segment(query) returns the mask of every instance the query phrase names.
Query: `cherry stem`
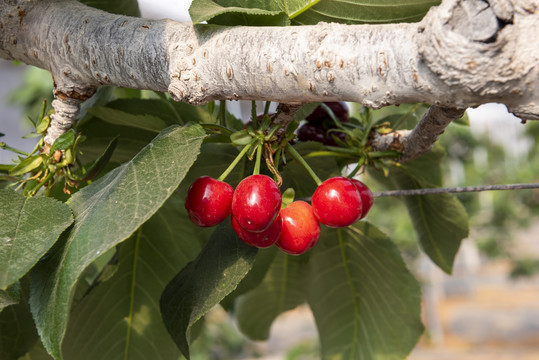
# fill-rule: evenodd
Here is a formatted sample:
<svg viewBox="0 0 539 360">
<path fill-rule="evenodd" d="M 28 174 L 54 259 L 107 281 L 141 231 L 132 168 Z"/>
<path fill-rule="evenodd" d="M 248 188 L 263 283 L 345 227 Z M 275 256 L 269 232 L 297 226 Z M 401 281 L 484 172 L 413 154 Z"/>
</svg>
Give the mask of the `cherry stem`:
<svg viewBox="0 0 539 360">
<path fill-rule="evenodd" d="M 257 151 L 256 158 L 255 166 L 254 168 L 253 175 L 258 175 L 260 172 L 260 167 L 262 155 L 263 146 L 263 142 L 261 141 L 260 141 L 257 147 Z"/>
<path fill-rule="evenodd" d="M 322 183 L 321 179 L 319 178 L 308 164 L 298 152 L 288 143 L 287 143 L 285 148 L 286 150 L 292 158 L 298 162 L 309 174 L 313 179 L 318 186 Z"/>
<path fill-rule="evenodd" d="M 8 145 L 4 142 L 0 142 L 0 149 L 5 150 L 7 150 L 21 155 L 28 156 L 29 154 L 25 152 L 12 147 Z"/>
<path fill-rule="evenodd" d="M 539 188 L 539 183 L 527 183 L 523 184 L 490 185 L 447 188 L 430 188 L 418 189 L 398 190 L 375 192 L 373 193 L 373 197 L 402 196 L 425 195 L 433 194 L 452 193 L 478 192 L 485 191 L 512 190 L 535 189 Z"/>
<path fill-rule="evenodd" d="M 341 128 L 343 127 L 342 123 L 336 116 L 330 107 L 324 103 L 321 103 L 320 105 L 327 113 L 334 122 Z"/>
<path fill-rule="evenodd" d="M 237 164 L 243 157 L 251 147 L 257 140 L 258 139 L 253 139 L 249 144 L 245 145 L 241 152 L 240 152 L 234 160 L 229 166 L 221 175 L 217 180 L 220 181 L 224 181 L 229 174 L 235 167 Z"/>
<path fill-rule="evenodd" d="M 255 129 L 258 129 L 259 125 L 256 109 L 256 101 L 254 100 L 252 100 L 251 105 L 251 115 L 252 119 Z"/>
<path fill-rule="evenodd" d="M 271 104 L 271 101 L 266 101 L 264 109 L 264 116 L 268 114 L 269 113 L 269 109 Z"/>
</svg>

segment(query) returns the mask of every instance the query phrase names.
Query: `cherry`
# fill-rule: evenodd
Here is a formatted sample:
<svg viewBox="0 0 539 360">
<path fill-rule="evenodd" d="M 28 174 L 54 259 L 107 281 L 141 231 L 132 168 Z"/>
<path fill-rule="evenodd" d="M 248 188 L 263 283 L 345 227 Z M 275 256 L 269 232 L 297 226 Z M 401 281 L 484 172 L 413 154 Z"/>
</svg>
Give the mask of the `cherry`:
<svg viewBox="0 0 539 360">
<path fill-rule="evenodd" d="M 343 141 L 345 141 L 345 134 L 341 132 L 334 132 L 328 133 L 323 127 L 307 123 L 299 127 L 297 134 L 299 141 L 314 141 L 319 142 L 325 145 L 334 146 L 338 145 L 335 141 L 331 134 L 336 136 Z"/>
<path fill-rule="evenodd" d="M 354 179 L 350 179 L 352 182 L 356 187 L 360 195 L 362 203 L 362 212 L 360 218 L 361 219 L 365 217 L 369 211 L 374 201 L 372 192 L 370 190 L 365 184 L 358 180 Z"/>
<path fill-rule="evenodd" d="M 248 231 L 255 232 L 261 232 L 267 229 L 271 225 L 278 215 L 281 205 L 281 195 L 279 189 L 273 179 L 265 175 L 252 175 L 242 180 L 235 189 L 232 201 L 232 214 L 240 226 Z"/>
<path fill-rule="evenodd" d="M 311 206 L 307 203 L 300 200 L 292 203 L 285 208 L 281 210 L 280 215 L 282 223 L 282 230 L 276 244 L 283 252 L 293 255 L 298 255 L 303 253 L 312 248 L 318 241 L 320 234 L 320 225 L 313 213 Z"/>
<path fill-rule="evenodd" d="M 252 232 L 248 231 L 241 227 L 233 216 L 231 218 L 233 228 L 239 238 L 247 244 L 253 246 L 260 248 L 265 248 L 270 246 L 274 244 L 278 239 L 281 232 L 281 218 L 279 214 L 273 223 L 269 228 L 261 232 Z"/>
<path fill-rule="evenodd" d="M 188 191 L 185 202 L 185 207 L 192 222 L 201 227 L 210 227 L 218 224 L 224 220 L 231 212 L 231 207 L 234 190 L 230 185 L 226 183 L 207 176 L 202 176 L 193 182 Z"/>
<path fill-rule="evenodd" d="M 345 102 L 324 102 L 324 104 L 328 106 L 333 112 L 336 117 L 342 122 L 349 122 L 349 115 L 348 108 Z M 324 119 L 330 117 L 326 111 L 322 106 L 318 106 L 310 115 L 305 118 L 310 123 L 321 123 Z"/>
<path fill-rule="evenodd" d="M 345 227 L 352 224 L 359 219 L 362 214 L 362 202 L 361 197 L 355 185 L 348 178 L 342 177 L 335 177 L 327 180 L 318 186 L 312 197 L 312 206 L 314 214 L 319 221 L 323 224 L 330 227 Z"/>
</svg>

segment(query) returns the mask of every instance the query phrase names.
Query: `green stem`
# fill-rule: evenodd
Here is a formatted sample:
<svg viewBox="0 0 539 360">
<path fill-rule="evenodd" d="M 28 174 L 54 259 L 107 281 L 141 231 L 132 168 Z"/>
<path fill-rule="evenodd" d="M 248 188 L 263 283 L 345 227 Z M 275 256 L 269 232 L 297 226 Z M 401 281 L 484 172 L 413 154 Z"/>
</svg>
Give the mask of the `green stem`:
<svg viewBox="0 0 539 360">
<path fill-rule="evenodd" d="M 45 115 L 47 101 L 48 100 L 44 99 L 42 105 L 42 106 L 38 120 L 35 124 L 36 126 L 39 122 Z"/>
<path fill-rule="evenodd" d="M 397 151 L 393 151 L 395 150 L 391 151 L 375 152 L 369 152 L 368 155 L 369 158 L 374 158 L 393 157 L 398 157 L 402 154 Z"/>
<path fill-rule="evenodd" d="M 329 156 L 346 158 L 353 159 L 357 159 L 357 155 L 355 155 L 344 153 L 329 151 L 316 151 L 308 154 L 303 157 L 305 158 L 309 158 L 325 156 Z"/>
<path fill-rule="evenodd" d="M 326 146 L 326 150 L 327 149 L 330 151 L 338 153 L 342 153 L 354 155 L 359 156 L 359 150 L 357 149 L 353 149 L 340 147 L 330 146 Z"/>
<path fill-rule="evenodd" d="M 4 142 L 0 142 L 0 149 L 11 151 L 18 154 L 26 156 L 30 155 L 29 154 L 25 152 L 12 147 L 8 145 Z"/>
<path fill-rule="evenodd" d="M 259 125 L 256 110 L 256 101 L 254 100 L 252 100 L 251 109 L 251 113 L 252 121 L 254 125 L 255 129 L 258 129 Z"/>
<path fill-rule="evenodd" d="M 264 116 L 268 114 L 269 113 L 269 109 L 271 104 L 271 101 L 266 101 L 264 109 Z"/>
<path fill-rule="evenodd" d="M 303 158 L 289 143 L 287 143 L 285 148 L 286 150 L 292 158 L 298 162 L 309 174 L 313 179 L 317 185 L 319 185 L 323 182 L 321 180 Z"/>
<path fill-rule="evenodd" d="M 228 128 L 228 126 L 226 116 L 226 100 L 222 100 L 221 102 L 220 100 L 220 106 L 219 111 L 220 109 L 220 116 L 219 114 L 221 126 L 227 128 Z"/>
<path fill-rule="evenodd" d="M 260 167 L 262 155 L 263 146 L 263 142 L 261 141 L 260 141 L 257 148 L 256 160 L 254 169 L 253 174 L 253 175 L 257 175 L 260 174 Z"/>
<path fill-rule="evenodd" d="M 251 147 L 258 139 L 253 139 L 250 143 L 246 145 L 234 160 L 229 166 L 221 175 L 217 180 L 222 181 L 224 181 L 229 174 L 234 168 Z"/>
<path fill-rule="evenodd" d="M 223 134 L 229 135 L 233 133 L 231 130 L 223 126 L 215 124 L 199 124 L 206 130 L 218 130 Z"/>
</svg>

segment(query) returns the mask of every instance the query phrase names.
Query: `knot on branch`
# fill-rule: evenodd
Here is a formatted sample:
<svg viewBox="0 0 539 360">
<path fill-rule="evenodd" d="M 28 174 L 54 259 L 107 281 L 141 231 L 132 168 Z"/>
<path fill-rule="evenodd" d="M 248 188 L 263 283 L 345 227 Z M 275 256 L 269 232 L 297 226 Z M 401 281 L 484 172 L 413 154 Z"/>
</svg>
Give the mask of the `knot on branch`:
<svg viewBox="0 0 539 360">
<path fill-rule="evenodd" d="M 426 65 L 448 86 L 463 88 L 476 95 L 495 98 L 496 94 L 512 93 L 518 96 L 523 92 L 519 87 L 523 77 L 528 76 L 534 67 L 534 62 L 522 55 L 522 51 L 529 51 L 532 57 L 538 50 L 526 50 L 517 46 L 524 38 L 529 36 L 530 31 L 535 38 L 539 35 L 534 27 L 529 27 L 522 32 L 512 31 L 513 23 L 515 17 L 512 3 L 506 0 L 491 1 L 497 5 L 492 6 L 487 2 L 480 0 L 450 0 L 442 2 L 438 9 L 432 9 L 425 19 L 425 27 L 420 36 L 419 53 Z"/>
</svg>

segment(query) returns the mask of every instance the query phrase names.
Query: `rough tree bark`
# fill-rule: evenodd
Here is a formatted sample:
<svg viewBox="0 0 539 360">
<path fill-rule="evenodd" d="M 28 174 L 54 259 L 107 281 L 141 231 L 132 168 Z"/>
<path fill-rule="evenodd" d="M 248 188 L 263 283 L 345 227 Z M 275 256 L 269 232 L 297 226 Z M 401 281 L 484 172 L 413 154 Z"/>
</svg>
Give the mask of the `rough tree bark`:
<svg viewBox="0 0 539 360">
<path fill-rule="evenodd" d="M 17 60 L 49 70 L 54 77 L 57 115 L 46 139 L 51 142 L 71 125 L 81 102 L 91 96 L 100 84 L 169 92 L 176 100 L 196 104 L 210 100 L 225 99 L 269 100 L 290 103 L 345 100 L 376 108 L 393 104 L 422 102 L 433 104 L 445 114 L 456 116 L 464 109 L 490 102 L 504 103 L 511 112 L 523 119 L 539 119 L 539 3 L 535 0 L 444 0 L 439 7 L 432 8 L 421 22 L 409 24 L 361 25 L 322 24 L 298 27 L 223 27 L 177 23 L 169 20 L 157 21 L 109 14 L 85 6 L 73 0 L 4 0 L 0 10 L 0 57 Z M 427 116 L 422 123 L 428 127 L 400 136 L 427 136 L 435 117 Z M 416 152 L 416 146 L 428 148 L 423 141 L 402 141 L 407 151 Z M 433 142 L 443 129 L 434 127 Z M 380 144 L 388 144 L 386 140 L 380 139 Z"/>
</svg>

